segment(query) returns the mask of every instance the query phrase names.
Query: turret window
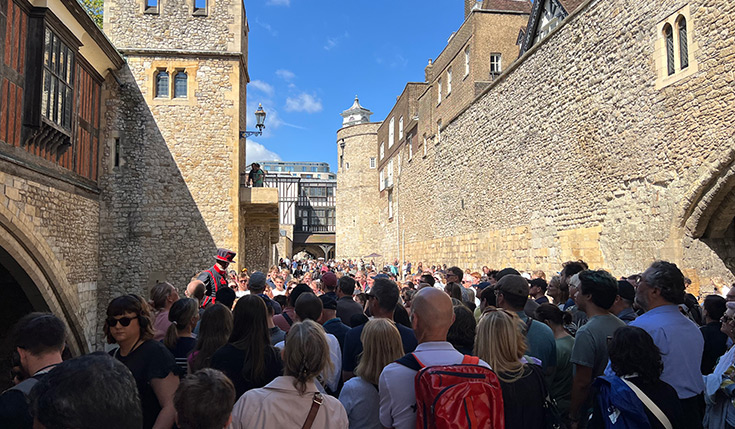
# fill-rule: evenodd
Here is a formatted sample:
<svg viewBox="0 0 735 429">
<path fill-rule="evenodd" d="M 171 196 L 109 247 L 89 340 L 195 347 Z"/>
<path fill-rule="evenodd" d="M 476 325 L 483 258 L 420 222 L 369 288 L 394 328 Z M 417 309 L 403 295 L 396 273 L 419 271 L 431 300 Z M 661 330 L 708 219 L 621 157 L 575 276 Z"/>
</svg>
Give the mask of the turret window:
<svg viewBox="0 0 735 429">
<path fill-rule="evenodd" d="M 660 89 L 693 75 L 698 72 L 698 64 L 696 58 L 698 51 L 698 46 L 693 29 L 693 23 L 689 5 L 685 6 L 657 24 L 658 37 L 655 43 L 654 54 L 657 74 L 656 89 Z"/>
</svg>

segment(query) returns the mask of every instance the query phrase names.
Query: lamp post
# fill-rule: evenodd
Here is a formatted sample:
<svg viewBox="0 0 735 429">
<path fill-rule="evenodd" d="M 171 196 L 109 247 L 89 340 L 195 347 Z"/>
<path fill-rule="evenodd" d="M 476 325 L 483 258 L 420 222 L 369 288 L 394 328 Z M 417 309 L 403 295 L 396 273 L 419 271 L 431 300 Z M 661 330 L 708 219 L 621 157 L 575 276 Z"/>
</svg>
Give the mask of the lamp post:
<svg viewBox="0 0 735 429">
<path fill-rule="evenodd" d="M 263 130 L 265 127 L 264 122 L 266 117 L 266 113 L 263 109 L 261 104 L 259 102 L 259 106 L 255 113 L 256 121 L 256 127 L 259 131 L 240 131 L 240 138 L 244 139 L 251 136 L 258 136 L 262 135 Z"/>
</svg>

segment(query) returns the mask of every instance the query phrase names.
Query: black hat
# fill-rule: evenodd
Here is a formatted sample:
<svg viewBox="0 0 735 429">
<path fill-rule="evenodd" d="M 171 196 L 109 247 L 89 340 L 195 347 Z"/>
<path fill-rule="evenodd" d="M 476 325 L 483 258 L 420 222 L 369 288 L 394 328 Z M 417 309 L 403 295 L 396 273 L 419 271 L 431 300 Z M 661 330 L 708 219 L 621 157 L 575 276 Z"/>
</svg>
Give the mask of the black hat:
<svg viewBox="0 0 735 429">
<path fill-rule="evenodd" d="M 337 302 L 332 296 L 328 295 L 322 295 L 318 297 L 322 301 L 323 309 L 336 310 L 337 308 Z"/>
<path fill-rule="evenodd" d="M 229 263 L 233 263 L 234 261 L 233 260 L 236 255 L 236 253 L 224 248 L 218 248 L 217 250 L 217 254 L 215 257 L 216 260 L 222 262 Z"/>
<path fill-rule="evenodd" d="M 618 280 L 618 295 L 622 298 L 632 302 L 635 298 L 635 290 L 633 286 L 626 280 Z"/>
</svg>

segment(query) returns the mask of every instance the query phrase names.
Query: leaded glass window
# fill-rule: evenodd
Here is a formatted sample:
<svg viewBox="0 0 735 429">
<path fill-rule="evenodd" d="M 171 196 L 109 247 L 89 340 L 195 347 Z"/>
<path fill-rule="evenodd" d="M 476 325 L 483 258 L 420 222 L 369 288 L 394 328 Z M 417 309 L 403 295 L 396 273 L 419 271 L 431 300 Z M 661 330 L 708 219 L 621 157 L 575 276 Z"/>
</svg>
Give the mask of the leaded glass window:
<svg viewBox="0 0 735 429">
<path fill-rule="evenodd" d="M 673 32 L 671 26 L 667 24 L 664 28 L 664 33 L 666 41 L 667 65 L 668 76 L 675 74 L 674 53 L 674 45 Z"/>
<path fill-rule="evenodd" d="M 155 98 L 169 98 L 169 75 L 167 71 L 163 70 L 159 70 L 156 74 L 155 87 Z"/>
<path fill-rule="evenodd" d="M 177 72 L 174 78 L 174 98 L 187 98 L 187 85 L 188 77 L 185 71 L 182 70 Z"/>
<path fill-rule="evenodd" d="M 42 100 L 42 114 L 45 118 L 66 130 L 71 130 L 71 122 L 73 107 L 73 88 L 72 84 L 74 76 L 74 52 L 50 29 L 46 27 L 44 38 L 44 74 Z"/>
<path fill-rule="evenodd" d="M 687 30 L 687 26 L 686 19 L 682 16 L 678 23 L 679 37 L 679 48 L 681 69 L 684 69 L 688 67 L 688 53 Z"/>
</svg>

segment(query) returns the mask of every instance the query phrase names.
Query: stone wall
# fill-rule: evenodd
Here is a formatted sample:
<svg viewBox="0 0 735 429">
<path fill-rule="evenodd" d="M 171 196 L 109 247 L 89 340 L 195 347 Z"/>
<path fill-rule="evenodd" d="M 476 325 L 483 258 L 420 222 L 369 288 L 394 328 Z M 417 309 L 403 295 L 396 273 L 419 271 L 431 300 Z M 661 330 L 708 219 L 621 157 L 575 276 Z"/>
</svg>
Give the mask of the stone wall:
<svg viewBox="0 0 735 429">
<path fill-rule="evenodd" d="M 732 121 L 735 97 L 732 89 L 735 76 L 735 22 L 729 19 L 735 11 L 735 3 L 723 0 L 690 2 L 693 58 L 700 71 L 661 89 L 656 88 L 657 72 L 654 59 L 658 24 L 685 4 L 672 0 L 628 1 L 617 2 L 589 1 L 501 76 L 478 99 L 443 130 L 441 140 L 429 144 L 427 158 L 416 158 L 402 168 L 400 196 L 407 260 L 446 263 L 478 268 L 484 264 L 499 268 L 508 265 L 524 270 L 540 268 L 555 273 L 564 260 L 582 258 L 619 276 L 642 271 L 656 258 L 677 262 L 703 293 L 713 290 L 712 283 L 732 282 L 735 259 L 732 197 L 734 166 Z"/>
</svg>

